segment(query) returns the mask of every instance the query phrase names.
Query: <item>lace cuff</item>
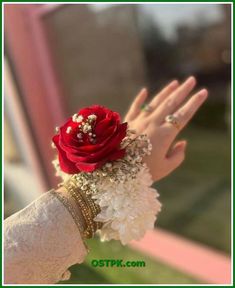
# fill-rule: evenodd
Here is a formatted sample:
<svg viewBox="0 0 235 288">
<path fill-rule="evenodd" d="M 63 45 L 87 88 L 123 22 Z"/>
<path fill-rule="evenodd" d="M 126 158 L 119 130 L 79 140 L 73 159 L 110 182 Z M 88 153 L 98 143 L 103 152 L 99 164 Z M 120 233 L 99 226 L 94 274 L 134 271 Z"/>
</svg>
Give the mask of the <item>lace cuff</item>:
<svg viewBox="0 0 235 288">
<path fill-rule="evenodd" d="M 5 269 L 4 282 L 10 284 L 19 284 L 38 283 L 42 284 L 55 283 L 68 276 L 67 269 L 74 264 L 83 262 L 87 252 L 87 250 L 83 242 L 74 220 L 69 212 L 55 196 L 53 190 L 44 194 L 22 210 L 6 219 L 4 222 L 4 243 Z"/>
</svg>

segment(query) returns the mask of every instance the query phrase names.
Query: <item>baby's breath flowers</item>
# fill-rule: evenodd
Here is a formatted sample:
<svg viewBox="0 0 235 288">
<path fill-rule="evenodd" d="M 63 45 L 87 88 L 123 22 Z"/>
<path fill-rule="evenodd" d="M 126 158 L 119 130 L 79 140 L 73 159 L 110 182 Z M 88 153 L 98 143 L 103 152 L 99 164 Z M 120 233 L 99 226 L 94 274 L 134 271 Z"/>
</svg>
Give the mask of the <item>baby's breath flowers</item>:
<svg viewBox="0 0 235 288">
<path fill-rule="evenodd" d="M 146 135 L 137 135 L 135 131 L 127 129 L 126 136 L 120 143 L 120 147 L 125 150 L 125 155 L 123 158 L 107 162 L 99 168 L 91 172 L 82 172 L 74 174 L 68 174 L 61 171 L 58 160 L 52 161 L 55 167 L 58 175 L 66 182 L 71 180 L 79 187 L 84 194 L 92 198 L 102 211 L 96 216 L 94 220 L 104 223 L 102 227 L 99 231 L 100 236 L 104 240 L 116 239 L 125 244 L 134 239 L 140 239 L 145 233 L 147 229 L 153 229 L 156 218 L 156 214 L 161 210 L 161 204 L 157 199 L 158 195 L 155 189 L 151 188 L 152 180 L 147 167 L 143 160 L 147 156 L 151 154 L 152 145 Z"/>
<path fill-rule="evenodd" d="M 62 171 L 72 175 L 82 172 L 92 172 L 102 167 L 105 163 L 123 158 L 125 154 L 125 150 L 119 145 L 126 136 L 127 130 L 127 123 L 121 123 L 120 115 L 117 113 L 105 107 L 97 105 L 93 105 L 82 109 L 71 117 L 60 127 L 56 129 L 56 133 L 53 137 L 52 140 L 56 147 L 58 154 L 59 164 Z"/>
</svg>

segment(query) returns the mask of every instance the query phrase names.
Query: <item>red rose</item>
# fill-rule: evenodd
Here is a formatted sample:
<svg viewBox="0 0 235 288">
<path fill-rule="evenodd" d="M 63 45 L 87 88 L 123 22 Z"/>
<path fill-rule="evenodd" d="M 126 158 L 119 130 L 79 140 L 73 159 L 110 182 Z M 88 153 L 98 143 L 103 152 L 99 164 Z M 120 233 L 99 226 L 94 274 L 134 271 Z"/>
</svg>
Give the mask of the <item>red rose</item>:
<svg viewBox="0 0 235 288">
<path fill-rule="evenodd" d="M 127 123 L 120 124 L 120 116 L 119 114 L 99 105 L 95 105 L 80 110 L 78 113 L 69 118 L 67 122 L 61 127 L 60 126 L 59 134 L 55 135 L 52 139 L 58 150 L 59 154 L 59 161 L 62 171 L 71 174 L 78 173 L 82 171 L 89 172 L 93 171 L 109 161 L 113 161 L 124 157 L 125 153 L 125 149 L 120 149 L 120 143 L 126 135 Z"/>
</svg>

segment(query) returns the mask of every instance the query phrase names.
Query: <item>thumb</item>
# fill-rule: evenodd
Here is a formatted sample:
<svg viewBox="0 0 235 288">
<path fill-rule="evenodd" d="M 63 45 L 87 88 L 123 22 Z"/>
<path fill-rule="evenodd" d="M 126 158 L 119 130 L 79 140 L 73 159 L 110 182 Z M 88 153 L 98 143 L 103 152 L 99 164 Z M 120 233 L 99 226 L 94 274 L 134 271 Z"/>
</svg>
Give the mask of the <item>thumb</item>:
<svg viewBox="0 0 235 288">
<path fill-rule="evenodd" d="M 171 171 L 172 170 L 176 169 L 184 160 L 185 158 L 185 153 L 187 145 L 187 141 L 185 140 L 180 140 L 182 141 L 178 141 L 173 147 L 167 157 L 168 162 L 171 167 Z"/>
</svg>

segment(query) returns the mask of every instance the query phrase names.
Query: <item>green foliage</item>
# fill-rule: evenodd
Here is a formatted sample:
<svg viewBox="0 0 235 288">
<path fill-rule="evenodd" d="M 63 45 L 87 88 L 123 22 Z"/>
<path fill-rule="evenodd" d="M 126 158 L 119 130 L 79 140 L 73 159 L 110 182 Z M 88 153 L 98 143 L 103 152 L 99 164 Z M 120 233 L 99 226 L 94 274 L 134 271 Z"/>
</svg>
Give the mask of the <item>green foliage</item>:
<svg viewBox="0 0 235 288">
<path fill-rule="evenodd" d="M 230 251 L 230 209 L 231 201 L 230 178 L 230 137 L 226 132 L 194 129 L 190 128 L 181 138 L 185 138 L 189 141 L 186 159 L 181 168 L 165 179 L 154 185 L 159 189 L 161 196 L 161 200 L 163 203 L 163 209 L 159 217 L 157 225 L 171 231 L 229 253 Z"/>
<path fill-rule="evenodd" d="M 226 111 L 226 103 L 221 101 L 222 102 L 210 102 L 208 101 L 203 105 L 192 120 L 192 123 L 198 127 L 207 128 L 213 130 L 227 130 L 227 126 Z"/>
</svg>

